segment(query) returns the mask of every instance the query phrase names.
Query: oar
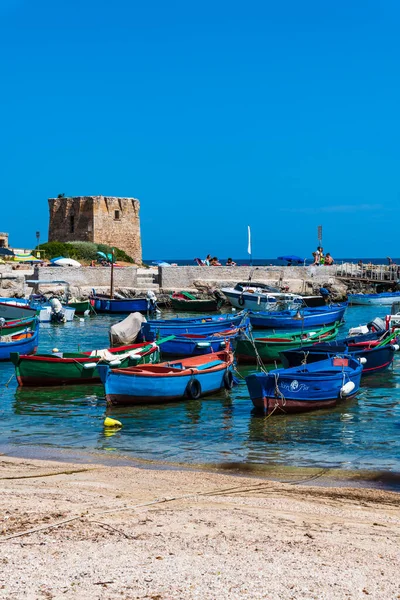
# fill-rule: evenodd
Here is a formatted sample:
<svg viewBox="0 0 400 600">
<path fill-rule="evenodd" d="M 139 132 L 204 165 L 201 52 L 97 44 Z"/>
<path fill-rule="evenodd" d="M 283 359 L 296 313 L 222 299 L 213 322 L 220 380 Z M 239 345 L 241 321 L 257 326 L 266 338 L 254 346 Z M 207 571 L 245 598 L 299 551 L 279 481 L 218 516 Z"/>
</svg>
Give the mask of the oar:
<svg viewBox="0 0 400 600">
<path fill-rule="evenodd" d="M 387 344 L 391 341 L 396 337 L 399 335 L 397 334 L 399 333 L 395 332 L 393 333 L 378 344 L 375 346 L 376 348 L 381 347 Z"/>
<path fill-rule="evenodd" d="M 148 345 L 141 349 L 141 353 L 144 353 L 154 347 L 154 343 L 157 346 L 159 346 L 164 343 L 171 340 L 175 339 L 176 335 L 172 335 L 158 340 L 156 340 Z"/>
</svg>

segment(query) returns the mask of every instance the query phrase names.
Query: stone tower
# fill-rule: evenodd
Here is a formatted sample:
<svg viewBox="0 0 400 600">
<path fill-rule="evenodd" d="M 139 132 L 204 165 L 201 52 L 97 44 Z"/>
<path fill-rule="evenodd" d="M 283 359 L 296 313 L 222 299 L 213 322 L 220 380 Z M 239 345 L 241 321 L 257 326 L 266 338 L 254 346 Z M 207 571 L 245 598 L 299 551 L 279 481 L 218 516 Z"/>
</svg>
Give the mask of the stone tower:
<svg viewBox="0 0 400 600">
<path fill-rule="evenodd" d="M 49 241 L 69 242 L 74 241 L 87 241 L 115 246 L 123 250 L 139 264 L 142 262 L 142 252 L 139 215 L 140 203 L 138 199 L 101 196 L 82 196 L 78 197 L 49 198 Z"/>
</svg>

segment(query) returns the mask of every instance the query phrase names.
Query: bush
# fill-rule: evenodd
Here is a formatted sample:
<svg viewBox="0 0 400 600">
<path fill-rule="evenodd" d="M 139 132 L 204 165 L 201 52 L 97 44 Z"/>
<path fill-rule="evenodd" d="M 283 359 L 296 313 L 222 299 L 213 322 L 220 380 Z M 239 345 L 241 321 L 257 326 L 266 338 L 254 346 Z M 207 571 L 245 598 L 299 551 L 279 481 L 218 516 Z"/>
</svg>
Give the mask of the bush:
<svg viewBox="0 0 400 600">
<path fill-rule="evenodd" d="M 104 244 L 98 244 L 91 242 L 74 241 L 65 243 L 59 242 L 46 242 L 35 248 L 43 252 L 46 259 L 50 259 L 62 256 L 69 258 L 88 261 L 96 260 L 100 257 L 97 254 L 98 251 L 102 252 L 106 254 L 111 254 L 111 247 Z M 122 261 L 130 263 L 134 263 L 134 260 L 124 252 L 124 251 L 114 247 L 114 255 L 116 260 Z"/>
</svg>

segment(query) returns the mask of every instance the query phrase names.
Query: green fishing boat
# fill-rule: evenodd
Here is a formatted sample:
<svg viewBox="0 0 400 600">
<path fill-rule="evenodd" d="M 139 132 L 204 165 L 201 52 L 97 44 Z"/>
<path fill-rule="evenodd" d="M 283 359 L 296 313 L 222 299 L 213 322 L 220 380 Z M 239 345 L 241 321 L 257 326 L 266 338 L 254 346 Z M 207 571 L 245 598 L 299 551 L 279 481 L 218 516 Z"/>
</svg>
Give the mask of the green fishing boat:
<svg viewBox="0 0 400 600">
<path fill-rule="evenodd" d="M 204 298 L 197 298 L 188 292 L 183 291 L 170 295 L 170 301 L 173 309 L 182 312 L 199 312 L 204 313 L 218 311 L 225 299 L 216 297 Z"/>
<path fill-rule="evenodd" d="M 101 383 L 97 368 L 97 364 L 104 364 L 121 368 L 149 363 L 156 363 L 160 361 L 159 344 L 149 342 L 122 347 L 79 353 L 64 353 L 55 351 L 51 354 L 21 355 L 17 353 L 11 353 L 10 358 L 15 367 L 16 377 L 20 386 L 51 386 L 72 384 Z"/>
<path fill-rule="evenodd" d="M 315 331 L 297 331 L 297 332 L 273 334 L 267 337 L 239 339 L 236 346 L 235 355 L 238 363 L 245 364 L 243 363 L 254 364 L 257 362 L 257 354 L 264 363 L 276 361 L 280 360 L 279 352 L 293 348 L 311 345 L 319 342 L 332 340 L 337 336 L 340 323 L 336 322 L 335 324 Z"/>
<path fill-rule="evenodd" d="M 75 314 L 79 315 L 83 315 L 86 311 L 93 312 L 94 312 L 90 300 L 84 300 L 82 301 L 72 301 L 68 302 L 67 306 L 71 308 L 75 308 Z"/>
<path fill-rule="evenodd" d="M 37 318 L 36 316 L 26 318 L 9 321 L 0 321 L 0 336 L 12 335 L 19 332 L 22 332 L 28 329 L 35 329 Z"/>
</svg>

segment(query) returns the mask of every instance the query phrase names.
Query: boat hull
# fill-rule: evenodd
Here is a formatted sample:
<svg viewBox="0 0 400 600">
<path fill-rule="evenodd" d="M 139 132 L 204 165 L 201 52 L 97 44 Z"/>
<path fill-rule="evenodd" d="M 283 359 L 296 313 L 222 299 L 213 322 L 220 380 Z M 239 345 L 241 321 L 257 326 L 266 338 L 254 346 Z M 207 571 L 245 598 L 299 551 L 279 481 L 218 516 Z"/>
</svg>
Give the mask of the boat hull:
<svg viewBox="0 0 400 600">
<path fill-rule="evenodd" d="M 343 318 L 347 307 L 347 302 L 333 307 L 319 308 L 313 308 L 303 309 L 298 317 L 296 311 L 284 311 L 277 313 L 249 312 L 251 325 L 255 328 L 268 329 L 268 328 L 277 329 L 299 329 L 299 325 L 303 324 L 303 329 L 328 326 L 336 322 L 340 322 Z"/>
<path fill-rule="evenodd" d="M 308 347 L 322 340 L 327 341 L 334 339 L 338 333 L 338 328 L 334 326 L 332 327 L 323 329 L 311 336 L 307 336 L 304 332 L 297 332 L 289 336 L 282 336 L 282 338 L 275 336 L 264 338 L 254 338 L 253 341 L 246 339 L 239 339 L 236 344 L 235 355 L 239 364 L 256 364 L 259 356 L 264 363 L 276 361 L 280 361 L 280 352 L 292 348 L 297 348 L 299 344 L 303 347 Z"/>
<path fill-rule="evenodd" d="M 98 367 L 87 368 L 87 365 L 93 365 L 100 362 L 100 358 L 86 355 L 82 353 L 69 353 L 64 357 L 49 355 L 25 356 L 15 353 L 10 357 L 15 367 L 16 377 L 20 386 L 54 386 L 80 384 L 95 383 L 101 383 Z M 119 368 L 124 368 L 141 364 L 155 363 L 160 361 L 159 349 L 155 347 L 142 356 L 136 358 L 128 357 L 123 359 Z M 138 348 L 134 346 L 112 349 L 108 350 L 118 359 L 118 354 L 127 353 L 129 349 Z"/>
<path fill-rule="evenodd" d="M 36 309 L 32 308 L 24 302 L 15 302 L 11 303 L 0 302 L 0 318 L 3 318 L 7 320 L 15 320 L 20 319 L 31 318 L 35 317 L 37 313 Z"/>
<path fill-rule="evenodd" d="M 171 305 L 173 309 L 178 311 L 185 312 L 201 312 L 199 313 L 214 312 L 219 309 L 219 302 L 215 299 L 205 299 L 187 300 L 178 298 L 170 297 Z"/>
<path fill-rule="evenodd" d="M 344 382 L 352 382 L 355 386 L 347 398 L 354 396 L 359 390 L 362 371 L 362 365 L 357 361 L 348 357 L 342 357 L 336 365 L 337 358 L 331 358 L 314 364 L 288 369 L 278 369 L 265 373 L 256 373 L 246 377 L 246 384 L 255 409 L 262 410 L 267 413 L 273 413 L 303 412 L 323 408 L 333 407 L 341 397 Z M 346 366 L 340 364 L 344 361 Z"/>
<path fill-rule="evenodd" d="M 153 341 L 159 337 L 163 337 L 171 335 L 197 334 L 202 335 L 208 335 L 228 330 L 234 327 L 243 327 L 248 325 L 247 313 L 239 313 L 235 315 L 212 317 L 205 316 L 194 319 L 184 319 L 158 320 L 148 321 L 142 325 L 142 335 L 145 340 Z"/>
<path fill-rule="evenodd" d="M 36 317 L 27 317 L 29 318 L 15 320 L 11 321 L 7 321 L 3 327 L 0 327 L 0 336 L 8 335 L 12 335 L 18 332 L 25 331 L 29 329 L 34 329 L 36 321 Z"/>
<path fill-rule="evenodd" d="M 96 313 L 123 314 L 137 312 L 146 313 L 151 310 L 151 306 L 146 298 L 136 298 L 118 299 L 102 298 L 97 296 L 91 300 L 91 304 Z"/>
<path fill-rule="evenodd" d="M 358 360 L 362 358 L 366 358 L 362 374 L 363 377 L 387 370 L 393 363 L 396 350 L 392 345 L 388 344 L 382 347 L 369 349 L 365 348 L 356 349 L 355 347 L 347 346 L 331 346 L 331 352 L 329 352 L 329 346 L 325 346 L 326 350 L 319 349 L 318 344 L 304 351 L 300 348 L 283 350 L 281 354 L 281 360 L 284 367 L 288 368 L 301 365 L 305 358 L 305 353 L 307 353 L 306 359 L 308 363 L 319 362 L 317 361 L 325 360 L 339 351 L 348 353 Z"/>
<path fill-rule="evenodd" d="M 21 335 L 15 334 L 14 335 L 15 340 L 7 342 L 0 342 L 0 361 L 6 361 L 10 360 L 10 354 L 16 352 L 29 355 L 33 354 L 37 351 L 39 339 L 39 325 L 38 323 L 33 331 L 26 331 L 21 333 Z"/>
<path fill-rule="evenodd" d="M 198 357 L 184 360 L 180 362 L 162 363 L 154 366 L 151 370 L 139 369 L 111 369 L 105 366 L 99 366 L 100 377 L 105 388 L 106 399 L 109 404 L 118 405 L 153 404 L 186 399 L 194 396 L 188 391 L 194 380 L 199 387 L 198 397 L 214 393 L 226 387 L 226 373 L 232 364 L 233 358 L 229 352 L 221 352 L 216 354 L 211 354 L 206 357 Z M 189 361 L 195 361 L 191 367 L 184 366 Z"/>
<path fill-rule="evenodd" d="M 348 297 L 349 303 L 353 305 L 391 306 L 395 303 L 400 301 L 400 292 L 395 293 L 369 294 L 349 294 Z"/>
</svg>

